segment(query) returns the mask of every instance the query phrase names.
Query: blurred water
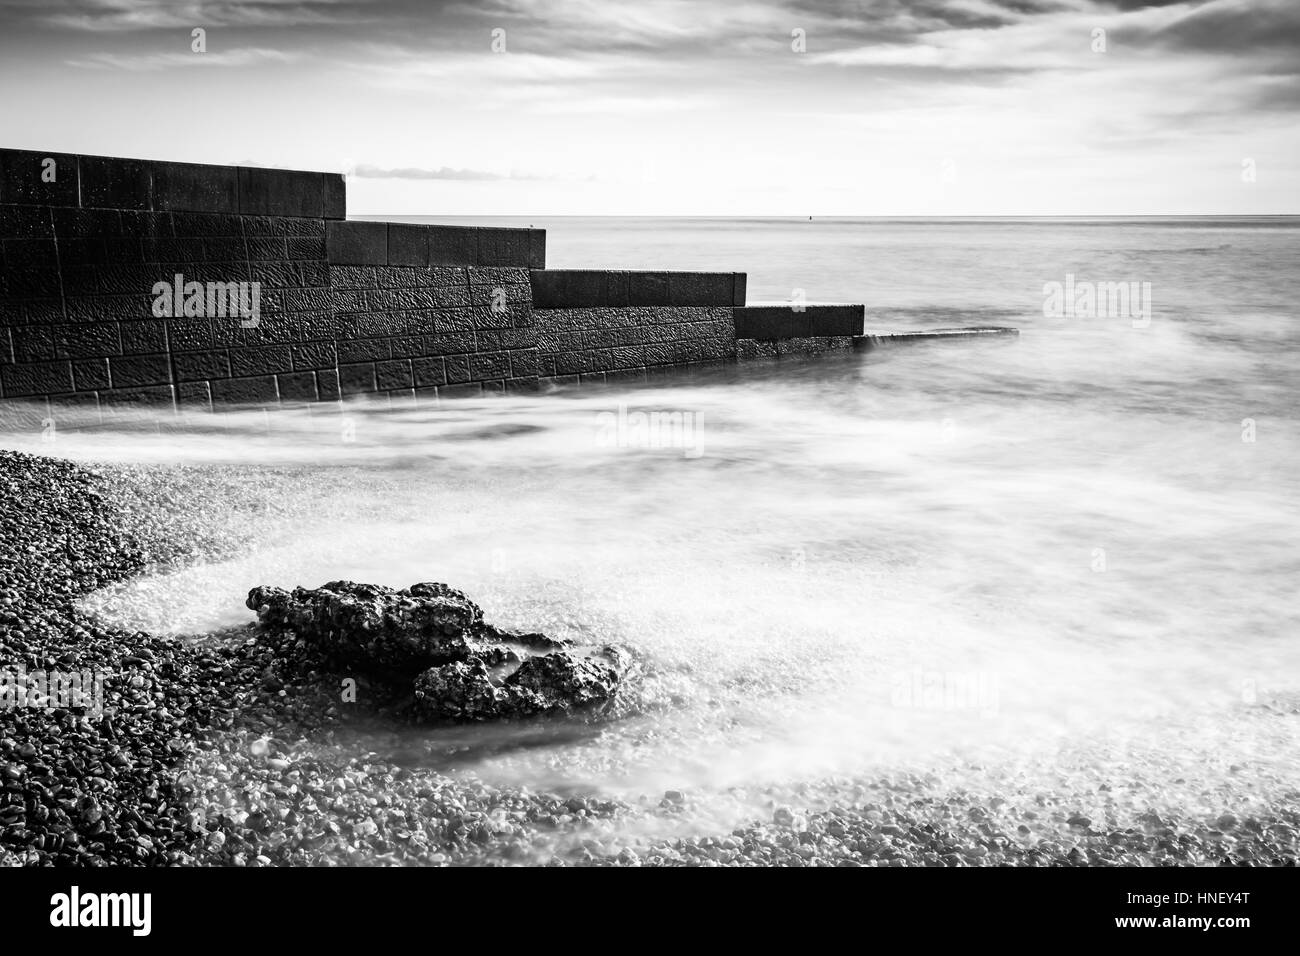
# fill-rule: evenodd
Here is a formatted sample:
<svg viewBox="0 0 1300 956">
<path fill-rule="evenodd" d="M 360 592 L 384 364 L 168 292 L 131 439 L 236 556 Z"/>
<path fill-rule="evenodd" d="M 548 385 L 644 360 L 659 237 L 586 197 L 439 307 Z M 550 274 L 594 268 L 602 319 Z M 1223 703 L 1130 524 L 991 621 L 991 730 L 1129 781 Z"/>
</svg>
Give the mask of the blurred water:
<svg viewBox="0 0 1300 956">
<path fill-rule="evenodd" d="M 1165 748 L 1178 766 L 1197 764 L 1235 713 L 1300 691 L 1297 601 L 1300 435 L 1295 408 L 1300 335 L 1290 284 L 1300 257 L 1300 233 L 1290 221 L 1113 222 L 581 221 L 546 224 L 552 265 L 748 269 L 751 299 L 807 296 L 868 302 L 871 325 L 889 328 L 1002 321 L 1024 330 L 1018 342 L 913 347 L 735 369 L 658 386 L 457 401 L 436 409 L 373 405 L 204 419 L 177 433 L 61 434 L 54 450 L 31 436 L 8 436 L 4 444 L 85 459 L 279 464 L 301 468 L 305 513 L 239 560 L 158 576 L 92 597 L 90 606 L 131 625 L 186 633 L 251 619 L 242 599 L 255 584 L 309 585 L 343 577 L 398 586 L 433 579 L 464 588 L 496 623 L 634 646 L 657 665 L 650 689 L 662 708 L 584 739 L 491 757 L 473 768 L 491 780 L 629 794 L 795 780 L 1053 752 L 1066 742 L 1112 734 L 1151 742 L 1176 721 L 1209 720 Z M 1150 281 L 1155 311 L 1144 328 L 1125 318 L 1043 319 L 1043 285 L 1070 273 L 1082 281 Z M 686 415 L 694 435 L 667 430 L 655 446 L 634 426 L 636 411 Z M 1294 751 L 1267 753 L 1292 784 L 1299 779 Z"/>
</svg>

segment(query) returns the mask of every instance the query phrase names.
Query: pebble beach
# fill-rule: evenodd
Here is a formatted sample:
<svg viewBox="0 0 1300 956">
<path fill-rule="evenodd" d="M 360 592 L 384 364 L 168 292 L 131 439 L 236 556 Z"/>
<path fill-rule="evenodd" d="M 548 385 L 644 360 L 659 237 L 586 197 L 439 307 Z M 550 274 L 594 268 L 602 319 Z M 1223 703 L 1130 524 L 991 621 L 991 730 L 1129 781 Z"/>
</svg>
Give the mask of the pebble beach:
<svg viewBox="0 0 1300 956">
<path fill-rule="evenodd" d="M 77 606 L 83 594 L 158 568 L 187 567 L 235 553 L 275 524 L 274 504 L 292 473 L 246 466 L 93 466 L 13 452 L 0 453 L 0 667 L 93 670 L 105 675 L 103 713 L 21 705 L 0 710 L 0 861 L 7 865 L 706 865 L 1294 865 L 1300 845 L 1300 796 L 1268 751 L 1293 744 L 1299 705 L 1284 699 L 1263 701 L 1220 732 L 1251 735 L 1253 758 L 1228 746 L 1201 778 L 1161 766 L 1161 741 L 1077 741 L 1041 765 L 977 764 L 732 788 L 709 795 L 710 811 L 696 814 L 697 795 L 688 788 L 618 797 L 493 784 L 412 753 L 409 731 L 382 711 L 341 705 L 335 675 L 303 671 L 298 650 L 248 625 L 211 634 L 171 637 L 107 626 Z M 647 699 L 647 711 L 672 704 Z"/>
</svg>

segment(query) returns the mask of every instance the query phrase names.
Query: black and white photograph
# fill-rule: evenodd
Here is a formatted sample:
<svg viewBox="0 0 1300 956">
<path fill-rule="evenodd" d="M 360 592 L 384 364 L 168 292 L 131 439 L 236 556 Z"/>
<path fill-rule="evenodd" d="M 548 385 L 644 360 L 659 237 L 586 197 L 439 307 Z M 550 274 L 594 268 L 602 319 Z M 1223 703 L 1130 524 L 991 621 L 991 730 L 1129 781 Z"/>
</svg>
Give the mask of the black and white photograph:
<svg viewBox="0 0 1300 956">
<path fill-rule="evenodd" d="M 960 922 L 939 896 L 1006 930 L 1038 918 L 1057 935 L 1256 946 L 1265 932 L 1293 933 L 1300 803 L 1300 3 L 1281 0 L 0 0 L 0 862 L 6 923 L 81 940 L 184 939 L 224 912 L 193 901 L 304 895 L 294 919 L 328 943 L 332 903 L 394 908 L 393 927 L 416 926 L 448 894 L 559 891 L 628 903 L 818 892 L 825 915 Z M 764 869 L 744 883 L 705 868 Z"/>
</svg>

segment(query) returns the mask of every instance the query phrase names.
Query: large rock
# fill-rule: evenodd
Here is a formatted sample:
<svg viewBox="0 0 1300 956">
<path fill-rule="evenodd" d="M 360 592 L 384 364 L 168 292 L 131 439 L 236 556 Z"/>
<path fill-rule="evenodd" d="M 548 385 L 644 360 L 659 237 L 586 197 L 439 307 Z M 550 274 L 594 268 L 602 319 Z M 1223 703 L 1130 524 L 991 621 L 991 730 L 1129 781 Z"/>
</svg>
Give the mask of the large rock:
<svg viewBox="0 0 1300 956">
<path fill-rule="evenodd" d="M 415 679 L 414 690 L 418 710 L 435 719 L 472 720 L 491 719 L 506 715 L 525 716 L 569 710 L 607 702 L 613 699 L 627 670 L 626 655 L 613 646 L 577 651 L 560 651 L 526 657 L 500 679 L 495 679 L 484 662 L 475 658 L 428 669 Z"/>
<path fill-rule="evenodd" d="M 508 632 L 484 623 L 481 610 L 462 592 L 441 583 L 420 583 L 401 589 L 337 580 L 316 589 L 259 587 L 250 591 L 246 606 L 256 611 L 262 628 L 293 632 L 332 665 L 351 668 L 387 683 L 394 691 L 413 695 L 416 715 L 429 720 L 471 721 L 530 716 L 598 707 L 614 699 L 629 669 L 630 655 L 613 647 L 579 647 L 541 634 Z"/>
</svg>

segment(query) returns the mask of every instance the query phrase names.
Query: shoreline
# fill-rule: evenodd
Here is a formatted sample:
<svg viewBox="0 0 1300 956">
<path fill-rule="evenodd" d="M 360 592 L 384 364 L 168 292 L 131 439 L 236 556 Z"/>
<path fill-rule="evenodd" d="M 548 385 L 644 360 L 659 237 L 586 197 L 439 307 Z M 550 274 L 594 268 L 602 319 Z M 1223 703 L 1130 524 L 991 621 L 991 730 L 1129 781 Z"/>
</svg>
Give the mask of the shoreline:
<svg viewBox="0 0 1300 956">
<path fill-rule="evenodd" d="M 75 608 L 79 595 L 152 569 L 237 553 L 257 530 L 231 505 L 224 518 L 181 507 L 179 491 L 249 489 L 251 468 L 85 467 L 57 459 L 0 451 L 6 547 L 0 579 L 0 668 L 15 663 L 105 670 L 107 712 L 99 721 L 66 710 L 0 709 L 0 862 L 12 865 L 352 865 L 582 864 L 597 865 L 1061 865 L 1234 863 L 1294 866 L 1300 841 L 1300 814 L 1283 799 L 1267 812 L 1236 816 L 1228 793 L 1211 812 L 1171 812 L 1147 782 L 1117 773 L 1096 785 L 1094 813 L 1077 793 L 1051 791 L 1046 778 L 988 775 L 985 789 L 955 791 L 933 773 L 778 784 L 734 796 L 737 814 L 751 812 L 745 825 L 683 836 L 698 795 L 676 791 L 632 801 L 498 787 L 366 749 L 367 744 L 401 736 L 381 719 L 370 728 L 340 708 L 326 687 L 287 683 L 278 648 L 244 627 L 193 642 L 106 627 Z M 256 515 L 257 495 L 250 490 L 238 507 Z"/>
</svg>

